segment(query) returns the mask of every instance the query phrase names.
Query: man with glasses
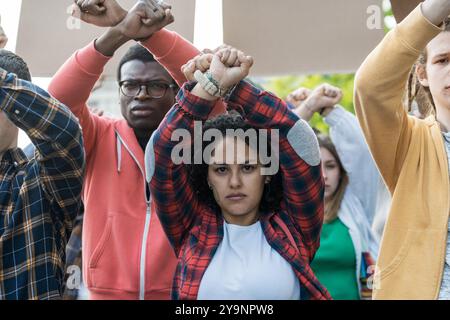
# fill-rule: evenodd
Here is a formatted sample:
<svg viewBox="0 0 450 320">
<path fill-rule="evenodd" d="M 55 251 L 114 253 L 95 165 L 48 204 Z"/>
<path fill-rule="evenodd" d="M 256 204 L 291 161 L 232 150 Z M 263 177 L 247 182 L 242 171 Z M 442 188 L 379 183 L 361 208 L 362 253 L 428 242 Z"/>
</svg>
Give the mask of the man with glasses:
<svg viewBox="0 0 450 320">
<path fill-rule="evenodd" d="M 151 135 L 174 103 L 175 96 L 178 90 L 178 86 L 169 74 L 154 58 L 147 49 L 139 44 L 136 44 L 128 50 L 124 57 L 120 61 L 118 69 L 118 78 L 120 90 L 119 94 L 120 98 L 121 112 L 131 128 L 132 128 L 141 147 L 144 150 Z M 97 48 L 101 48 L 101 44 Z"/>
<path fill-rule="evenodd" d="M 174 77 L 180 85 L 185 81 L 180 69 L 181 65 L 199 52 L 177 34 L 170 42 L 165 36 L 158 36 L 156 32 L 173 21 L 169 6 L 152 0 L 140 1 L 127 13 L 113 0 L 76 1 L 75 10 L 82 20 L 98 26 L 112 26 L 101 36 L 87 46 L 74 53 L 55 75 L 49 87 L 50 93 L 68 106 L 79 119 L 83 130 L 87 164 L 83 198 L 85 206 L 82 241 L 83 281 L 89 291 L 89 299 L 169 299 L 176 263 L 176 258 L 154 210 L 149 191 L 145 179 L 144 151 L 150 137 L 174 103 L 178 87 L 171 76 L 155 59 L 144 46 L 158 48 L 161 57 L 170 50 L 175 53 L 178 66 Z M 86 105 L 91 91 L 114 52 L 125 43 L 133 39 L 143 41 L 130 49 L 121 60 L 118 70 L 120 104 L 123 120 L 95 116 Z"/>
</svg>

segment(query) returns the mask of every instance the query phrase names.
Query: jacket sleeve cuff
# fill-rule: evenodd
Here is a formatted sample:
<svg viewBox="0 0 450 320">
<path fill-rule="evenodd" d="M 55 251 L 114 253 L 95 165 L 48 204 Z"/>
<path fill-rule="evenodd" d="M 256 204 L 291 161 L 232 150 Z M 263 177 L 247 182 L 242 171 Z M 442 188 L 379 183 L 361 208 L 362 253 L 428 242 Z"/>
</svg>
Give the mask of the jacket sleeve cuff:
<svg viewBox="0 0 450 320">
<path fill-rule="evenodd" d="M 195 82 L 190 82 L 184 84 L 177 96 L 177 102 L 179 106 L 182 110 L 190 115 L 195 119 L 206 121 L 209 115 L 213 109 L 217 102 L 216 100 L 212 101 L 206 100 L 192 94 L 191 91 L 197 83 Z"/>
<path fill-rule="evenodd" d="M 336 105 L 334 109 L 325 117 L 324 118 L 324 122 L 327 124 L 332 127 L 335 126 L 346 116 L 346 112 L 347 112 L 342 106 L 338 105 Z"/>
<path fill-rule="evenodd" d="M 421 3 L 397 26 L 397 31 L 401 39 L 412 49 L 419 53 L 425 48 L 429 41 L 437 35 L 444 30 L 443 27 L 439 27 L 435 25 L 425 18 L 422 12 Z"/>
</svg>

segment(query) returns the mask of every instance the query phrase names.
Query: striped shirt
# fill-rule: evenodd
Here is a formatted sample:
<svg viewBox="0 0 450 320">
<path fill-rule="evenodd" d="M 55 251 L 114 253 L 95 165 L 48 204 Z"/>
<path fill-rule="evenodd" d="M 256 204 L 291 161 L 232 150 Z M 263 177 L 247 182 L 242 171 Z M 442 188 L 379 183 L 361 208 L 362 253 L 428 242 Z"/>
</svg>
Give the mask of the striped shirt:
<svg viewBox="0 0 450 320">
<path fill-rule="evenodd" d="M 52 97 L 48 93 L 28 82 L 17 79 L 14 74 L 9 74 L 0 67 L 0 108 L 15 125 L 26 132 L 37 149 L 35 158 L 29 161 L 19 148 L 7 150 L 0 159 L 0 299 L 60 299 L 63 279 L 66 242 L 71 233 L 73 222 L 80 208 L 83 171 L 84 171 L 84 154 L 81 130 L 77 120 L 66 107 Z"/>
</svg>

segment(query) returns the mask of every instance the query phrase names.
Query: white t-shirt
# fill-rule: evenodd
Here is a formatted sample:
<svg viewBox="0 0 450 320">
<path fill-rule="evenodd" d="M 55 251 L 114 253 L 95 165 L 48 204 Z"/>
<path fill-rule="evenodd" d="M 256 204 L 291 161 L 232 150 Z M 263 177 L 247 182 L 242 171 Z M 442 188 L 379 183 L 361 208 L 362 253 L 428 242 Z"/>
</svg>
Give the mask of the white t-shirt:
<svg viewBox="0 0 450 320">
<path fill-rule="evenodd" d="M 198 300 L 300 300 L 300 284 L 290 264 L 271 247 L 266 239 L 259 221 L 249 226 L 242 226 L 224 223 L 224 237 L 217 250 L 201 281 L 198 296 Z"/>
</svg>

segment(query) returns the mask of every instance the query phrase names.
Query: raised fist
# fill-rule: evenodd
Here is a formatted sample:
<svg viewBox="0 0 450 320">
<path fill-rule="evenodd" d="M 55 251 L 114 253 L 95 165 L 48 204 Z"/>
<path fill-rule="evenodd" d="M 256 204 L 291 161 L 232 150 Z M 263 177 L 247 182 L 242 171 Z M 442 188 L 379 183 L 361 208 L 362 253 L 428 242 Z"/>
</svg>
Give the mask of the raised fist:
<svg viewBox="0 0 450 320">
<path fill-rule="evenodd" d="M 149 0 L 140 0 L 135 5 L 128 13 L 125 17 L 117 26 L 123 35 L 129 38 L 137 41 L 146 39 L 156 32 L 173 22 L 174 18 L 171 12 L 171 6 L 161 1 Z"/>
<path fill-rule="evenodd" d="M 199 70 L 203 73 L 209 70 L 214 54 L 210 53 L 202 53 L 187 62 L 186 64 L 181 67 L 181 71 L 182 71 L 188 81 L 192 81 L 195 80 L 194 76 L 195 70 Z M 208 51 L 205 52 L 209 52 L 209 49 Z"/>
<path fill-rule="evenodd" d="M 122 8 L 115 0 L 74 0 L 72 16 L 76 17 L 85 22 L 91 24 L 101 27 L 111 27 L 115 26 L 123 20 L 127 14 L 127 11 Z"/>
<path fill-rule="evenodd" d="M 320 112 L 324 109 L 333 107 L 341 101 L 342 97 L 342 91 L 338 88 L 328 84 L 322 84 L 314 89 L 309 95 L 308 98 L 300 105 L 305 107 L 312 112 Z"/>
<path fill-rule="evenodd" d="M 303 102 L 308 98 L 312 91 L 310 89 L 303 87 L 301 87 L 291 93 L 287 96 L 286 101 L 290 103 L 297 108 L 298 107 L 300 107 Z"/>
<path fill-rule="evenodd" d="M 208 49 L 204 49 L 201 53 L 189 61 L 180 68 L 188 81 L 194 80 L 194 74 L 196 70 L 200 70 L 203 73 L 210 69 L 210 68 L 214 55 L 221 52 L 221 59 L 222 63 L 229 67 L 234 66 L 238 66 L 239 64 L 238 56 L 239 50 L 225 44 L 213 50 Z"/>
<path fill-rule="evenodd" d="M 218 52 L 223 49 L 232 49 L 234 48 L 229 45 L 225 44 L 221 44 L 221 45 L 214 49 L 210 49 L 206 48 L 207 49 L 202 50 L 202 53 L 210 53 L 214 54 Z"/>
<path fill-rule="evenodd" d="M 231 48 L 223 48 L 213 55 L 210 67 L 210 72 L 213 78 L 218 82 L 220 87 L 224 89 L 227 89 L 238 83 L 248 75 L 253 63 L 253 59 L 251 56 L 247 56 L 241 51 Z"/>
</svg>

